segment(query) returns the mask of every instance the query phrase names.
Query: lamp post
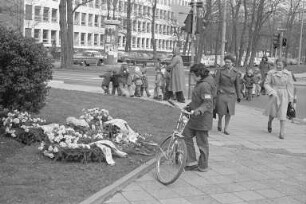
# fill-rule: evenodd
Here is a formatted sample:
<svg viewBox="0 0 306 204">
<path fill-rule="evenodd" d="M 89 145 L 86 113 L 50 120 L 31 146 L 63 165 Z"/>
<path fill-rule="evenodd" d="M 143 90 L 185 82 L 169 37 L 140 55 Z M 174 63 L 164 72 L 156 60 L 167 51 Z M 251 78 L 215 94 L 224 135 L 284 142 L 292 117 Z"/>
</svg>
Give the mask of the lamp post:
<svg viewBox="0 0 306 204">
<path fill-rule="evenodd" d="M 224 65 L 224 61 L 223 61 L 225 53 L 226 36 L 226 24 L 227 8 L 227 0 L 224 0 L 224 5 L 223 14 L 222 25 L 221 42 L 221 48 L 220 65 L 222 66 Z"/>
<path fill-rule="evenodd" d="M 302 3 L 302 6 L 303 4 L 302 9 L 301 21 L 300 32 L 299 44 L 298 59 L 298 65 L 300 65 L 301 59 L 302 42 L 303 31 L 303 27 L 304 19 L 303 21 L 304 15 L 304 0 Z"/>
</svg>

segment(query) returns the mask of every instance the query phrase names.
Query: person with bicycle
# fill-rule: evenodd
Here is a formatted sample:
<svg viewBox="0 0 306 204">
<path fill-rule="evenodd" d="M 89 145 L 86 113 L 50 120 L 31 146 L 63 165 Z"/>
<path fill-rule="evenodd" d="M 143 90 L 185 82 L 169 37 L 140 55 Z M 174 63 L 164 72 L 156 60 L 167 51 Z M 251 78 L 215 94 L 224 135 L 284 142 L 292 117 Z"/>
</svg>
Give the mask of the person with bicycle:
<svg viewBox="0 0 306 204">
<path fill-rule="evenodd" d="M 192 114 L 182 134 L 184 137 L 185 142 L 187 146 L 187 162 L 185 170 L 198 170 L 203 172 L 207 171 L 208 167 L 209 146 L 208 141 L 208 131 L 212 129 L 213 117 L 213 99 L 216 94 L 216 85 L 213 78 L 209 73 L 209 70 L 202 64 L 196 64 L 191 67 L 190 72 L 192 76 L 196 82 L 196 84 L 192 93 L 192 99 L 190 103 L 185 107 L 186 110 L 191 112 Z M 194 146 L 193 137 L 196 137 L 197 144 L 200 151 L 200 156 L 198 162 L 197 161 L 195 150 Z"/>
</svg>

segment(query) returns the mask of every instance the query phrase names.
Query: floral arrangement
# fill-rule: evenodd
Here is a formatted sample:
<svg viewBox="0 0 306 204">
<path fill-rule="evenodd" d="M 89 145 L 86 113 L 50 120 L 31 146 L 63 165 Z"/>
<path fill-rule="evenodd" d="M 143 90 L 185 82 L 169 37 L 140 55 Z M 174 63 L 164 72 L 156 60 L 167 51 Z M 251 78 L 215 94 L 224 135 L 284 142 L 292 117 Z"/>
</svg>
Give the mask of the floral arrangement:
<svg viewBox="0 0 306 204">
<path fill-rule="evenodd" d="M 86 162 L 89 160 L 105 161 L 111 165 L 115 164 L 112 155 L 115 155 L 119 157 L 125 157 L 128 155 L 123 150 L 129 150 L 131 153 L 131 149 L 140 152 L 141 147 L 150 143 L 146 143 L 146 137 L 142 136 L 133 130 L 128 126 L 127 122 L 121 119 L 114 119 L 110 116 L 108 111 L 104 109 L 94 108 L 90 109 L 84 109 L 82 114 L 79 118 L 69 117 L 66 120 L 67 125 L 53 124 L 46 125 L 46 121 L 39 118 L 32 118 L 30 114 L 23 112 L 15 111 L 7 113 L 7 116 L 2 118 L 3 127 L 6 135 L 9 135 L 26 144 L 30 144 L 36 142 L 41 142 L 41 143 L 38 149 L 47 157 L 57 160 L 69 160 Z M 142 153 L 149 156 L 148 151 Z"/>
<path fill-rule="evenodd" d="M 2 122 L 1 127 L 2 131 L 6 136 L 10 136 L 14 138 L 18 141 L 25 144 L 29 145 L 33 143 L 42 141 L 44 139 L 44 135 L 41 128 L 40 129 L 41 125 L 45 124 L 46 122 L 45 120 L 38 118 L 32 118 L 32 117 L 29 113 L 25 112 L 21 112 L 17 110 L 12 111 L 14 112 L 7 112 L 6 117 L 2 117 L 1 122 Z"/>
</svg>

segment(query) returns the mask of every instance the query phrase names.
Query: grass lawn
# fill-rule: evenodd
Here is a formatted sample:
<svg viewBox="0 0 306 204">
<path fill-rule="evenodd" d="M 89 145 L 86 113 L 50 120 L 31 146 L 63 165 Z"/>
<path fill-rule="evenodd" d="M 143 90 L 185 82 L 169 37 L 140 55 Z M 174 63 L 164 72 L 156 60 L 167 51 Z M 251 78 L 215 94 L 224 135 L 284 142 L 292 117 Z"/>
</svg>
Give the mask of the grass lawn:
<svg viewBox="0 0 306 204">
<path fill-rule="evenodd" d="M 127 158 L 115 158 L 116 165 L 112 167 L 102 163 L 90 162 L 86 164 L 71 162 L 54 161 L 42 155 L 37 148 L 39 144 L 28 146 L 21 145 L 12 139 L 0 136 L 0 203 L 23 203 L 21 204 L 33 203 L 56 204 L 77 203 L 110 184 L 131 171 L 146 161 L 151 157 L 132 154 Z M 59 123 L 64 124 L 66 117 L 71 116 L 80 117 L 82 108 L 89 108 L 98 107 L 107 109 L 114 118 L 120 118 L 126 120 L 132 129 L 141 133 L 149 133 L 153 135 L 155 141 L 159 142 L 171 132 L 175 125 L 179 112 L 173 108 L 153 102 L 121 97 L 111 96 L 106 96 L 90 93 L 55 89 L 51 89 L 47 100 L 47 104 L 37 116 L 46 119 L 48 123 Z"/>
</svg>

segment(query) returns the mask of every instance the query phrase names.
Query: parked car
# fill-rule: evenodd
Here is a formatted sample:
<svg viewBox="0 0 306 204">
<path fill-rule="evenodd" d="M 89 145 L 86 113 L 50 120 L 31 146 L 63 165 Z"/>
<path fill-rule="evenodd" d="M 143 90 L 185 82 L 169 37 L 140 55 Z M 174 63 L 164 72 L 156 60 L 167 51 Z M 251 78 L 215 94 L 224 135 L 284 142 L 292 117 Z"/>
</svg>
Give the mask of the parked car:
<svg viewBox="0 0 306 204">
<path fill-rule="evenodd" d="M 105 61 L 106 57 L 107 56 L 102 54 L 98 51 L 92 50 L 88 50 L 81 53 L 78 53 L 74 54 L 73 59 L 73 63 L 76 64 L 87 66 L 91 65 L 95 65 L 99 66 L 100 65 Z"/>
</svg>

